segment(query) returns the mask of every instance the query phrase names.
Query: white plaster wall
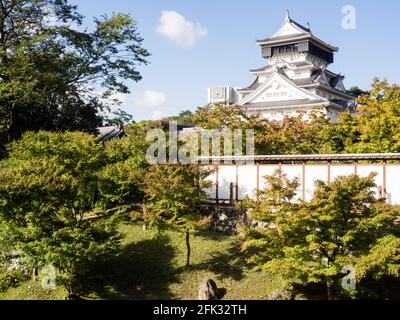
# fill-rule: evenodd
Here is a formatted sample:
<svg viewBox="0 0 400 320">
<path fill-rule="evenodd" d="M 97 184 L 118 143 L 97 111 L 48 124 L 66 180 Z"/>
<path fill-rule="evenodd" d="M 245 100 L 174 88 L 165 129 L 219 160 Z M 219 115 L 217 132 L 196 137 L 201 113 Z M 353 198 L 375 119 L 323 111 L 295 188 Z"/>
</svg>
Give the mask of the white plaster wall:
<svg viewBox="0 0 400 320">
<path fill-rule="evenodd" d="M 329 181 L 328 180 L 329 172 L 328 165 L 312 165 L 310 166 L 306 166 L 305 175 L 305 200 L 308 201 L 312 199 L 315 191 L 315 184 L 317 180 L 321 180 L 325 182 Z"/>
<path fill-rule="evenodd" d="M 331 179 L 332 181 L 338 177 L 341 176 L 346 176 L 350 175 L 355 174 L 355 165 L 353 164 L 351 165 L 332 165 L 331 168 Z"/>
<path fill-rule="evenodd" d="M 254 198 L 256 189 L 257 189 L 257 166 L 255 165 L 249 165 L 247 166 L 239 166 L 239 171 L 238 169 L 239 174 L 238 179 L 239 193 L 238 191 L 239 197 L 239 199 L 243 199 L 247 196 Z"/>
<path fill-rule="evenodd" d="M 219 166 L 219 195 L 219 199 L 230 199 L 230 185 L 232 182 L 235 186 L 236 184 L 236 166 L 232 165 L 233 166 L 227 165 L 225 166 Z M 234 193 L 234 198 L 235 196 L 235 191 Z"/>
<path fill-rule="evenodd" d="M 230 184 L 233 183 L 234 187 L 234 198 L 236 198 L 236 176 L 238 171 L 238 189 L 239 200 L 243 199 L 247 196 L 254 197 L 257 186 L 257 165 L 240 165 L 237 167 L 234 165 L 219 166 L 218 176 L 219 186 L 219 199 L 224 199 L 228 200 L 230 197 Z M 305 165 L 305 201 L 312 199 L 315 189 L 315 184 L 316 180 L 328 181 L 328 164 L 323 164 L 319 165 Z M 387 165 L 386 170 L 386 189 L 388 197 L 388 203 L 395 204 L 400 204 L 400 165 Z M 377 173 L 375 180 L 378 187 L 375 191 L 378 196 L 379 187 L 383 190 L 384 182 L 384 172 L 383 165 L 357 165 L 357 171 L 358 175 L 365 177 L 372 173 Z M 300 184 L 297 198 L 302 200 L 303 192 L 302 186 L 303 180 L 303 165 L 282 165 L 282 170 L 291 179 L 298 177 Z M 331 167 L 331 181 L 340 176 L 347 176 L 356 173 L 355 165 L 337 165 L 333 164 Z M 259 185 L 260 189 L 266 188 L 264 176 L 271 175 L 279 168 L 279 165 L 259 165 Z M 217 175 L 215 171 L 208 179 L 213 182 L 213 185 L 207 192 L 211 200 L 216 198 L 216 189 Z"/>
<path fill-rule="evenodd" d="M 212 182 L 210 183 L 212 183 L 211 187 L 205 190 L 206 193 L 210 200 L 211 199 L 215 199 L 216 197 L 216 176 L 217 176 L 215 171 L 215 167 L 209 167 L 210 170 L 213 170 L 212 174 L 205 180 Z"/>
<path fill-rule="evenodd" d="M 387 179 L 386 183 L 387 189 L 388 203 L 391 204 L 400 204 L 400 166 L 398 165 L 387 165 Z"/>
</svg>

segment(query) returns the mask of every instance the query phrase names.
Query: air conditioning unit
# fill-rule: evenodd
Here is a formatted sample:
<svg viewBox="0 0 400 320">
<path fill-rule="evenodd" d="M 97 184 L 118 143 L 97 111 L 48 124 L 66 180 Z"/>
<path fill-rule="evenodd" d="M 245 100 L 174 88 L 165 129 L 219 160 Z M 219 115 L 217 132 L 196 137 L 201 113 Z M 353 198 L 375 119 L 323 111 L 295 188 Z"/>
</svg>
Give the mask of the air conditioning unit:
<svg viewBox="0 0 400 320">
<path fill-rule="evenodd" d="M 231 105 L 236 104 L 239 100 L 239 95 L 235 89 L 231 87 L 216 87 L 212 88 L 208 88 L 208 103 L 211 104 L 218 104 L 218 103 L 222 104 Z"/>
</svg>

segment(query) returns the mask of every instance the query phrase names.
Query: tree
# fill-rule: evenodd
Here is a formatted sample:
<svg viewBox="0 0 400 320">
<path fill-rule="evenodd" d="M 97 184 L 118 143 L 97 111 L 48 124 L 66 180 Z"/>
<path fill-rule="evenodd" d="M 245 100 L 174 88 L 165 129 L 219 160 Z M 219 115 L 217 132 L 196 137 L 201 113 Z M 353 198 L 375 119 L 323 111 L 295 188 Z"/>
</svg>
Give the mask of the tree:
<svg viewBox="0 0 400 320">
<path fill-rule="evenodd" d="M 237 106 L 227 106 L 220 104 L 210 105 L 198 109 L 193 117 L 193 122 L 197 125 L 207 129 L 220 129 L 225 128 L 234 129 L 253 128 L 260 120 L 260 116 L 256 114 L 257 115 L 249 115 Z"/>
<path fill-rule="evenodd" d="M 365 91 L 361 89 L 357 86 L 355 86 L 351 87 L 351 88 L 347 90 L 347 93 L 351 95 L 356 98 L 360 97 L 360 96 L 368 94 L 368 91 Z"/>
<path fill-rule="evenodd" d="M 152 166 L 145 177 L 144 188 L 147 198 L 145 209 L 145 220 L 148 225 L 159 230 L 170 228 L 177 230 L 185 234 L 186 252 L 186 266 L 190 265 L 191 248 L 190 245 L 190 232 L 198 228 L 204 227 L 207 223 L 207 219 L 202 217 L 196 208 L 207 198 L 205 191 L 211 185 L 206 179 L 211 172 L 198 166 L 176 164 L 178 165 L 162 165 Z"/>
<path fill-rule="evenodd" d="M 309 118 L 306 122 L 304 119 L 304 114 L 300 113 L 296 116 L 292 117 L 286 117 L 281 121 L 273 121 L 264 120 L 262 127 L 255 132 L 255 141 L 257 154 L 307 154 L 340 152 L 336 143 L 337 132 L 335 132 L 336 126 L 331 123 L 329 119 L 325 117 L 315 110 L 309 114 Z"/>
<path fill-rule="evenodd" d="M 105 157 L 103 147 L 97 138 L 83 133 L 67 133 L 61 134 L 40 132 L 36 134 L 26 132 L 21 140 L 12 144 L 10 148 L 10 156 L 0 171 L 0 220 L 2 227 L 0 231 L 0 243 L 13 242 L 13 250 L 18 252 L 27 265 L 33 268 L 52 264 L 57 270 L 57 281 L 61 282 L 67 290 L 70 298 L 75 297 L 91 264 L 116 252 L 119 246 L 119 235 L 116 228 L 121 216 L 119 209 L 104 211 L 100 205 L 99 180 L 99 171 L 104 165 Z"/>
<path fill-rule="evenodd" d="M 400 132 L 398 126 L 400 119 L 400 87 L 395 84 L 391 85 L 386 81 L 381 81 L 378 79 L 374 79 L 369 94 L 359 97 L 358 102 L 360 105 L 359 110 L 359 114 L 354 116 L 356 120 L 354 124 L 359 132 L 359 141 L 355 144 L 348 146 L 347 151 L 351 152 L 370 153 L 391 152 L 395 153 L 400 151 Z"/>
<path fill-rule="evenodd" d="M 255 217 L 266 222 L 266 229 L 247 229 L 243 248 L 249 255 L 249 261 L 261 269 L 281 275 L 291 285 L 295 284 L 308 285 L 313 283 L 326 285 L 328 299 L 334 298 L 337 293 L 347 294 L 337 283 L 345 276 L 342 272 L 343 267 L 350 266 L 354 269 L 358 282 L 370 275 L 378 279 L 386 275 L 400 277 L 399 250 L 395 248 L 399 241 L 400 229 L 394 222 L 400 211 L 400 207 L 383 204 L 376 200 L 373 190 L 376 186 L 373 181 L 374 175 L 363 178 L 356 176 L 340 177 L 331 183 L 319 182 L 313 198 L 309 203 L 295 203 L 289 202 L 297 186 L 296 182 L 289 182 L 286 177 L 278 173 L 274 177 L 267 177 L 267 187 L 264 193 L 269 194 L 278 187 L 279 192 L 274 193 L 279 201 L 274 200 L 275 209 L 270 211 L 271 197 L 262 197 L 257 201 L 249 203 Z"/>
<path fill-rule="evenodd" d="M 149 128 L 147 124 L 132 124 L 125 127 L 126 136 L 120 139 L 111 140 L 105 144 L 105 152 L 107 163 L 101 170 L 100 179 L 101 180 L 100 187 L 101 198 L 104 203 L 103 205 L 108 208 L 115 206 L 126 205 L 131 205 L 137 203 L 142 203 L 144 198 L 143 185 L 145 175 L 149 167 L 146 157 L 146 153 L 150 144 L 146 140 L 147 132 Z"/>
<path fill-rule="evenodd" d="M 231 130 L 241 129 L 245 130 L 249 129 L 254 130 L 255 140 L 255 153 L 259 155 L 271 154 L 305 154 L 326 153 L 343 152 L 342 139 L 337 125 L 333 124 L 329 120 L 316 110 L 309 114 L 309 120 L 304 121 L 304 114 L 300 112 L 297 116 L 289 117 L 285 117 L 280 121 L 264 119 L 260 114 L 247 115 L 244 109 L 234 106 L 213 105 L 203 108 L 199 108 L 194 116 L 194 120 L 197 125 L 209 129 L 223 129 L 227 128 Z"/>
<path fill-rule="evenodd" d="M 178 125 L 187 126 L 193 125 L 194 124 L 193 117 L 194 116 L 193 112 L 189 110 L 184 110 L 186 111 L 181 111 L 178 116 L 174 116 L 165 118 L 164 117 L 163 122 L 177 122 Z"/>
<path fill-rule="evenodd" d="M 294 205 L 295 199 L 300 183 L 298 178 L 290 180 L 287 176 L 281 169 L 277 169 L 271 176 L 265 176 L 264 179 L 267 187 L 263 190 L 258 190 L 256 193 L 256 201 L 248 197 L 244 200 L 242 205 L 247 206 L 253 209 L 253 213 L 261 213 L 261 216 L 257 218 L 263 220 L 265 218 L 270 219 L 269 213 L 283 208 L 281 207 Z M 264 215 L 267 211 L 268 213 L 264 218 Z"/>
<path fill-rule="evenodd" d="M 338 153 L 349 153 L 360 141 L 360 136 L 361 136 L 359 124 L 359 116 L 348 112 L 343 112 L 339 117 L 339 121 L 331 127 L 331 132 L 330 137 L 328 137 L 330 144 L 333 145 L 333 149 Z"/>
<path fill-rule="evenodd" d="M 3 141 L 9 141 L 20 136 L 25 131 L 49 130 L 53 131 L 74 130 L 82 130 L 92 132 L 102 123 L 104 117 L 100 114 L 115 103 L 111 96 L 116 93 L 130 93 L 125 80 L 139 81 L 142 77 L 137 69 L 138 65 L 147 63 L 146 58 L 150 55 L 142 46 L 142 39 L 138 34 L 136 21 L 129 15 L 120 13 L 102 17 L 94 20 L 94 29 L 90 32 L 82 28 L 83 18 L 79 13 L 76 6 L 69 4 L 68 0 L 0 0 L 0 135 Z"/>
<path fill-rule="evenodd" d="M 197 110 L 193 117 L 194 124 L 207 129 L 228 129 L 233 130 L 240 129 L 244 130 L 249 129 L 254 130 L 255 140 L 255 153 L 259 155 L 270 154 L 301 154 L 346 153 L 369 153 L 400 152 L 400 132 L 398 128 L 400 104 L 400 90 L 398 85 L 375 79 L 372 83 L 371 88 L 368 92 L 355 87 L 348 91 L 357 97 L 358 113 L 342 112 L 337 123 L 332 122 L 316 110 L 308 114 L 308 118 L 305 122 L 303 112 L 293 117 L 285 117 L 280 121 L 276 121 L 265 119 L 259 114 L 248 115 L 245 110 L 237 106 L 227 106 L 219 104 L 206 106 Z"/>
<path fill-rule="evenodd" d="M 270 176 L 264 176 L 266 185 L 265 189 L 257 191 L 255 195 L 255 199 L 246 198 L 240 206 L 241 208 L 250 209 L 249 214 L 250 219 L 262 222 L 267 226 L 265 230 L 261 229 L 245 228 L 245 237 L 246 241 L 243 244 L 242 249 L 248 254 L 248 262 L 254 264 L 256 268 L 262 269 L 266 263 L 274 258 L 284 246 L 281 237 L 282 231 L 279 225 L 285 223 L 294 210 L 300 208 L 295 198 L 299 184 L 299 179 L 290 180 L 282 170 L 278 169 Z"/>
<path fill-rule="evenodd" d="M 123 128 L 125 124 L 126 125 L 131 124 L 129 123 L 134 123 L 133 119 L 133 115 L 130 114 L 123 110 L 119 109 L 113 112 L 113 118 L 107 119 L 106 124 L 110 126 L 117 126 Z"/>
</svg>

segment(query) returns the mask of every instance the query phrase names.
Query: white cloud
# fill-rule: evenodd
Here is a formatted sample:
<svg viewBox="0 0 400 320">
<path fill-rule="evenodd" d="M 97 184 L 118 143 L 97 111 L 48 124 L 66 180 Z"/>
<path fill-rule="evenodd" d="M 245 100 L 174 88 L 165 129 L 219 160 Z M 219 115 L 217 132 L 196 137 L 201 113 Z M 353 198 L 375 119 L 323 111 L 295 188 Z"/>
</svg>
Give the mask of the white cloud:
<svg viewBox="0 0 400 320">
<path fill-rule="evenodd" d="M 167 117 L 171 116 L 176 115 L 182 110 L 176 107 L 176 105 L 169 101 L 165 93 L 152 90 L 146 90 L 139 96 L 135 97 L 135 94 L 124 94 L 116 93 L 111 96 L 111 99 L 115 99 L 120 100 L 121 104 L 120 108 L 133 115 L 136 121 L 147 120 L 158 120 Z"/>
<path fill-rule="evenodd" d="M 148 90 L 146 90 L 143 94 L 142 98 L 141 98 L 136 101 L 136 104 L 141 107 L 145 107 L 150 108 L 160 107 L 164 105 L 166 101 L 166 97 L 164 93 L 156 91 Z"/>
<path fill-rule="evenodd" d="M 199 40 L 207 36 L 208 30 L 199 23 L 195 23 L 187 20 L 186 18 L 175 11 L 163 11 L 160 18 L 160 22 L 156 30 L 158 32 L 162 34 L 168 38 L 176 42 L 180 45 L 186 47 L 191 47 L 195 45 Z"/>
</svg>

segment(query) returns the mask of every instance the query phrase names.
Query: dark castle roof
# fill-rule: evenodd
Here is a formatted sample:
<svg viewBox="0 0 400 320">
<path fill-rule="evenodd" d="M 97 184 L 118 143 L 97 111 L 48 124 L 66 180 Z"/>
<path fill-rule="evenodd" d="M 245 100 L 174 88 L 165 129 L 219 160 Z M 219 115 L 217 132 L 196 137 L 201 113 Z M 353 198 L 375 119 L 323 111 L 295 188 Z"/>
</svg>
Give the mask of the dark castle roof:
<svg viewBox="0 0 400 320">
<path fill-rule="evenodd" d="M 294 40 L 298 41 L 305 40 L 311 40 L 315 42 L 329 50 L 336 53 L 339 49 L 325 42 L 317 37 L 313 35 L 310 28 L 305 27 L 299 23 L 295 21 L 288 16 L 285 20 L 302 31 L 302 33 L 295 34 L 282 36 L 272 37 L 260 40 L 256 41 L 261 45 L 272 43 L 279 43 Z"/>
</svg>

